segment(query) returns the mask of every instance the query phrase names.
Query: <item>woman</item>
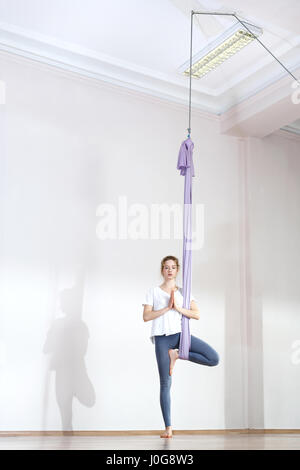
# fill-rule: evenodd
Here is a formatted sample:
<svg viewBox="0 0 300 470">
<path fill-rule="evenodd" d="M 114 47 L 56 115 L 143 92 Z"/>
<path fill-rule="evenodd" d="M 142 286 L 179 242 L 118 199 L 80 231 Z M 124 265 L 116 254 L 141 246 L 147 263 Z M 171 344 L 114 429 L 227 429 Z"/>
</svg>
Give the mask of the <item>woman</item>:
<svg viewBox="0 0 300 470">
<path fill-rule="evenodd" d="M 161 262 L 161 273 L 164 278 L 164 282 L 161 285 L 150 288 L 146 294 L 144 305 L 143 319 L 145 322 L 152 321 L 151 340 L 155 345 L 155 351 L 160 379 L 160 403 L 165 426 L 165 432 L 159 437 L 166 438 L 172 438 L 172 430 L 170 412 L 170 398 L 171 376 L 175 363 L 179 356 L 178 351 L 181 329 L 181 319 L 183 314 L 191 319 L 199 319 L 200 315 L 193 295 L 190 296 L 190 309 L 183 308 L 183 289 L 176 286 L 176 279 L 179 269 L 179 263 L 177 258 L 173 256 L 165 256 Z M 210 366 L 216 366 L 219 362 L 219 357 L 217 352 L 209 345 L 195 336 L 191 335 L 191 345 L 188 360 L 200 364 Z"/>
</svg>

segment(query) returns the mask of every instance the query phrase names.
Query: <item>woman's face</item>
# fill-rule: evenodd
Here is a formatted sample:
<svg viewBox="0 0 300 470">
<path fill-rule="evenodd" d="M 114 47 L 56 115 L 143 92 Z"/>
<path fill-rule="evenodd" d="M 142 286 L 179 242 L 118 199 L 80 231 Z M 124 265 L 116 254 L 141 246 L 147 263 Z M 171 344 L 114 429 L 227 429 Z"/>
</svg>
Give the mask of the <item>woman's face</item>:
<svg viewBox="0 0 300 470">
<path fill-rule="evenodd" d="M 163 274 L 165 281 L 173 279 L 176 279 L 178 269 L 177 268 L 176 262 L 171 260 L 167 260 L 164 264 L 163 270 Z"/>
</svg>

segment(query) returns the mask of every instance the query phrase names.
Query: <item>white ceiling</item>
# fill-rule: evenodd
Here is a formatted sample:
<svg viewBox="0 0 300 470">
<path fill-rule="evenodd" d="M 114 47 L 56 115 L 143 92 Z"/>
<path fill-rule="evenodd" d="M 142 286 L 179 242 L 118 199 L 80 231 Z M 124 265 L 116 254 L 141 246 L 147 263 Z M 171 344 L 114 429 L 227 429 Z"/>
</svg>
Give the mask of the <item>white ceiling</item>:
<svg viewBox="0 0 300 470">
<path fill-rule="evenodd" d="M 300 78 L 300 0 L 182 0 L 0 0 L 0 50 L 34 59 L 92 77 L 179 103 L 188 103 L 188 78 L 181 75 L 178 70 L 189 57 L 190 25 L 190 9 L 205 11 L 236 12 L 239 17 L 261 27 L 264 31 L 261 40 L 296 76 Z M 290 86 L 293 80 L 278 63 L 256 40 L 202 79 L 192 81 L 193 106 L 209 113 L 225 116 L 237 107 L 245 107 L 249 100 L 258 99 L 261 107 L 275 87 L 281 100 L 285 92 L 285 99 L 291 92 Z M 201 49 L 214 37 L 236 22 L 236 18 L 223 16 L 194 15 L 194 53 Z M 288 119 L 279 125 L 291 124 L 295 119 L 295 108 Z M 270 101 L 265 105 L 270 106 Z"/>
</svg>

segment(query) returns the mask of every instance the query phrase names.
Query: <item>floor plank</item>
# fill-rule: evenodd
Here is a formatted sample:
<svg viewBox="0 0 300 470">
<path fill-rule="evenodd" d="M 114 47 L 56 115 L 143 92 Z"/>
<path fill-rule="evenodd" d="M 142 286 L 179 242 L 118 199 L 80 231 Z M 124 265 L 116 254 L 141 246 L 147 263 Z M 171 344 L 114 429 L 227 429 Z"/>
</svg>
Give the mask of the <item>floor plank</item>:
<svg viewBox="0 0 300 470">
<path fill-rule="evenodd" d="M 32 450 L 111 450 L 194 450 L 210 449 L 221 450 L 264 450 L 275 450 L 279 449 L 288 450 L 293 450 L 300 449 L 300 434 L 255 434 L 235 433 L 231 435 L 213 435 L 209 434 L 205 435 L 182 435 L 178 434 L 174 435 L 172 439 L 163 439 L 158 436 L 153 435 L 147 436 L 12 436 L 9 437 L 5 436 L 0 436 L 0 450 L 6 450 L 10 449 L 17 450 L 21 449 Z"/>
</svg>

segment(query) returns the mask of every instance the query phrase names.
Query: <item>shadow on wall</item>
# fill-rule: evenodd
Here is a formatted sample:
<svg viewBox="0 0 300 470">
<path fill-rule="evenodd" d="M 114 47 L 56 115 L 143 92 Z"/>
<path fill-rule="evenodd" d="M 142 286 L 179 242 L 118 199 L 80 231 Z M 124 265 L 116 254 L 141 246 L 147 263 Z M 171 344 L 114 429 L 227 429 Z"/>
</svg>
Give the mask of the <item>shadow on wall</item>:
<svg viewBox="0 0 300 470">
<path fill-rule="evenodd" d="M 89 334 L 87 325 L 82 321 L 83 285 L 83 280 L 81 275 L 72 288 L 62 290 L 59 295 L 60 299 L 61 309 L 65 315 L 64 317 L 55 319 L 47 335 L 43 350 L 43 354 L 50 354 L 50 359 L 49 370 L 55 371 L 55 384 L 56 398 L 61 415 L 63 431 L 73 431 L 72 418 L 72 408 L 73 398 L 77 398 L 80 403 L 88 407 L 92 407 L 95 403 L 95 390 L 88 376 L 84 358 L 87 350 Z"/>
</svg>

